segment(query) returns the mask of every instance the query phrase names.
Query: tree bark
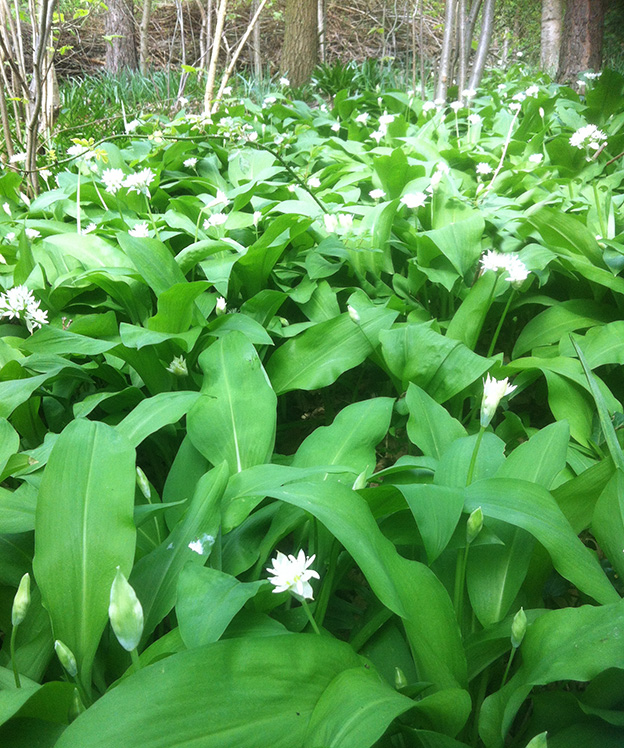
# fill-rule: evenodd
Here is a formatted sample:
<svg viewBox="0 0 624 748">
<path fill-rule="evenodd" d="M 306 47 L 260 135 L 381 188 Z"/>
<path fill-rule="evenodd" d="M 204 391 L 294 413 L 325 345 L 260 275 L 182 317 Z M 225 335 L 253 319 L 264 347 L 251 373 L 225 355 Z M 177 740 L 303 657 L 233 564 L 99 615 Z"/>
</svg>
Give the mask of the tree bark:
<svg viewBox="0 0 624 748">
<path fill-rule="evenodd" d="M 318 55 L 317 0 L 287 0 L 285 11 L 285 30 L 281 61 L 281 69 L 283 74 L 288 77 L 291 85 L 295 87 L 303 85 L 308 82 L 318 61 Z"/>
<path fill-rule="evenodd" d="M 576 80 L 579 73 L 591 69 L 598 72 L 602 63 L 602 47 L 604 31 L 604 21 L 606 5 L 605 0 L 567 0 L 557 78 L 561 82 L 571 83 Z"/>
<path fill-rule="evenodd" d="M 139 59 L 141 74 L 146 75 L 148 71 L 148 53 L 149 27 L 151 18 L 152 4 L 152 0 L 143 0 L 142 15 L 139 30 Z"/>
<path fill-rule="evenodd" d="M 475 90 L 479 87 L 485 67 L 486 58 L 489 51 L 494 22 L 495 0 L 484 0 L 483 7 L 481 25 L 481 32 L 476 55 L 470 78 L 469 88 Z"/>
<path fill-rule="evenodd" d="M 454 22 L 456 15 L 456 10 L 457 0 L 445 0 L 445 15 L 443 39 L 436 86 L 435 99 L 445 99 L 449 81 L 452 56 L 453 51 L 454 27 Z"/>
<path fill-rule="evenodd" d="M 137 52 L 135 38 L 135 26 L 133 6 L 132 0 L 108 0 L 105 31 L 109 42 L 106 49 L 105 67 L 111 72 L 116 73 L 124 69 L 136 70 L 138 66 Z"/>
<path fill-rule="evenodd" d="M 559 59 L 559 54 L 561 43 L 563 8 L 562 0 L 542 0 L 541 27 L 541 52 L 540 65 L 542 70 L 552 76 L 556 75 Z"/>
</svg>

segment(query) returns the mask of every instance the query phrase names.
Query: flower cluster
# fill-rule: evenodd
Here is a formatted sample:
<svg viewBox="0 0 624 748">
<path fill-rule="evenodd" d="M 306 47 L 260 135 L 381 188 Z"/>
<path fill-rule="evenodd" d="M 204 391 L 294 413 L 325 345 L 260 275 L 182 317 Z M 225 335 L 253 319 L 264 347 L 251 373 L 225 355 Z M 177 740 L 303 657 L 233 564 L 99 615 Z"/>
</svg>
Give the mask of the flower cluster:
<svg viewBox="0 0 624 748">
<path fill-rule="evenodd" d="M 47 315 L 47 311 L 40 309 L 40 302 L 36 300 L 31 291 L 25 285 L 20 285 L 12 288 L 0 295 L 0 317 L 7 317 L 11 319 L 15 318 L 24 320 L 28 329 L 31 333 L 36 329 L 48 323 Z"/>
<path fill-rule="evenodd" d="M 607 138 L 606 134 L 597 128 L 597 125 L 589 124 L 577 130 L 569 139 L 570 145 L 579 149 L 588 148 L 592 150 L 599 150 L 601 142 L 604 142 Z"/>
<path fill-rule="evenodd" d="M 267 567 L 267 571 L 274 576 L 268 578 L 274 586 L 273 593 L 279 593 L 289 591 L 300 598 L 313 599 L 313 590 L 308 580 L 312 578 L 320 578 L 317 572 L 308 568 L 316 556 L 307 557 L 301 549 L 296 557 L 291 554 L 287 556 L 277 550 L 277 556 L 272 561 L 273 567 Z"/>
<path fill-rule="evenodd" d="M 103 171 L 101 177 L 104 183 L 106 191 L 111 194 L 116 194 L 117 191 L 123 187 L 127 188 L 129 192 L 136 192 L 150 197 L 149 187 L 155 176 L 154 172 L 149 168 L 145 168 L 138 172 L 126 175 L 122 169 L 114 168 L 110 168 Z"/>
<path fill-rule="evenodd" d="M 517 387 L 517 385 L 510 385 L 508 378 L 498 380 L 491 378 L 488 372 L 484 385 L 480 417 L 480 424 L 484 429 L 489 425 L 498 406 L 502 398 L 512 393 Z"/>
<path fill-rule="evenodd" d="M 502 269 L 507 271 L 508 276 L 504 279 L 516 286 L 522 283 L 528 276 L 530 272 L 526 266 L 515 253 L 499 253 L 490 249 L 480 260 L 483 271 L 489 270 L 496 272 Z"/>
</svg>

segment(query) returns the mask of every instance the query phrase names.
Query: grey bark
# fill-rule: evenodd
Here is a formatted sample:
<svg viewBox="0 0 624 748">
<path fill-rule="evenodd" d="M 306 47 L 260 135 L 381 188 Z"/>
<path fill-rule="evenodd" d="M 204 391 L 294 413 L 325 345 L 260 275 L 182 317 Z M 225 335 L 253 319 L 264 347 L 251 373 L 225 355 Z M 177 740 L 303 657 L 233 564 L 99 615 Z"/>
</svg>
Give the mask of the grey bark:
<svg viewBox="0 0 624 748">
<path fill-rule="evenodd" d="M 558 68 L 562 29 L 563 8 L 563 4 L 562 0 L 542 0 L 541 27 L 541 46 L 540 65 L 542 70 L 552 76 L 556 74 Z"/>
<path fill-rule="evenodd" d="M 475 59 L 470 77 L 469 88 L 475 90 L 479 87 L 484 70 L 487 57 L 489 50 L 493 30 L 494 20 L 495 0 L 484 0 L 481 24 L 481 33 Z"/>
<path fill-rule="evenodd" d="M 105 66 L 110 72 L 117 73 L 124 69 L 136 70 L 138 66 L 138 59 L 135 38 L 135 26 L 133 5 L 132 0 L 108 0 L 108 9 L 105 28 L 106 36 L 110 37 L 106 50 Z"/>
</svg>

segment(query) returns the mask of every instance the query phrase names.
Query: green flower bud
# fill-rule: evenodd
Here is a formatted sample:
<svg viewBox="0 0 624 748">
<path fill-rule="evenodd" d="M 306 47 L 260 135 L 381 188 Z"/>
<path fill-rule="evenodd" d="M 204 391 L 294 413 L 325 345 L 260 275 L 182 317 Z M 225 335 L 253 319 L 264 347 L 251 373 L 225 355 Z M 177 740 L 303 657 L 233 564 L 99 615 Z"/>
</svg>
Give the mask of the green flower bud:
<svg viewBox="0 0 624 748">
<path fill-rule="evenodd" d="M 144 621 L 142 607 L 134 590 L 118 567 L 116 575 L 111 587 L 109 608 L 108 612 L 112 628 L 121 646 L 129 652 L 137 648 L 143 632 Z"/>
<path fill-rule="evenodd" d="M 70 723 L 76 719 L 81 713 L 85 711 L 85 707 L 82 700 L 80 696 L 79 690 L 75 688 L 69 708 L 68 713 L 68 717 Z"/>
<path fill-rule="evenodd" d="M 355 491 L 366 488 L 367 484 L 367 469 L 366 469 L 360 473 L 356 479 L 351 489 Z"/>
<path fill-rule="evenodd" d="M 150 499 L 151 495 L 151 489 L 147 478 L 145 474 L 141 468 L 137 466 L 136 469 L 136 481 L 139 488 L 141 492 L 146 499 Z"/>
<path fill-rule="evenodd" d="M 406 677 L 404 673 L 401 668 L 395 666 L 395 688 L 398 690 L 405 688 L 408 684 Z"/>
<path fill-rule="evenodd" d="M 30 577 L 28 573 L 25 573 L 21 579 L 18 589 L 14 598 L 12 609 L 12 623 L 13 627 L 19 625 L 24 619 L 30 605 Z"/>
<path fill-rule="evenodd" d="M 474 541 L 480 532 L 483 526 L 483 515 L 482 508 L 478 506 L 470 515 L 467 522 L 466 537 L 467 543 L 470 544 Z"/>
<path fill-rule="evenodd" d="M 511 629 L 511 643 L 514 648 L 518 648 L 522 642 L 526 632 L 527 626 L 527 618 L 522 606 L 514 617 Z"/>
<path fill-rule="evenodd" d="M 76 660 L 71 650 L 60 640 L 56 640 L 54 646 L 58 658 L 61 664 L 70 677 L 74 678 L 77 674 L 77 665 Z"/>
</svg>

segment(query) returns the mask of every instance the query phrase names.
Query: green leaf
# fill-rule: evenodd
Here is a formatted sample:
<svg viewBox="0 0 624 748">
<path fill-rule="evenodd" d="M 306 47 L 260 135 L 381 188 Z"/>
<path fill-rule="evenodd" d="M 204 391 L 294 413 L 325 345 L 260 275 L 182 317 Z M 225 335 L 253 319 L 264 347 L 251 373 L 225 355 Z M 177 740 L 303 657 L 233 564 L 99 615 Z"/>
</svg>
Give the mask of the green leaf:
<svg viewBox="0 0 624 748">
<path fill-rule="evenodd" d="M 361 667 L 361 661 L 348 644 L 330 638 L 311 635 L 288 634 L 283 636 L 226 640 L 174 655 L 140 671 L 125 680 L 72 723 L 54 748 L 108 748 L 112 745 L 122 745 L 126 748 L 180 748 L 194 744 L 203 748 L 227 748 L 252 745 L 256 748 L 302 748 L 312 714 L 323 693 L 335 677 L 344 670 Z M 348 714 L 341 700 L 335 710 L 346 719 Z"/>
<path fill-rule="evenodd" d="M 472 268 L 482 254 L 481 240 L 485 225 L 484 219 L 480 213 L 475 211 L 460 220 L 449 223 L 441 228 L 430 230 L 420 235 L 418 241 L 418 260 L 425 266 L 429 266 L 429 259 L 436 255 L 436 247 L 450 262 L 458 273 L 463 276 Z"/>
<path fill-rule="evenodd" d="M 176 284 L 165 290 L 158 297 L 158 311 L 156 315 L 147 321 L 147 327 L 151 330 L 170 333 L 183 333 L 187 331 L 191 324 L 195 310 L 199 316 L 199 311 L 195 304 L 195 299 L 209 287 L 209 282 L 198 282 L 186 283 Z"/>
<path fill-rule="evenodd" d="M 189 649 L 218 641 L 223 633 L 234 617 L 248 600 L 254 597 L 260 587 L 267 584 L 266 580 L 247 583 L 240 582 L 234 577 L 212 568 L 202 567 L 195 564 L 189 564 L 180 571 L 177 589 L 176 613 L 181 635 L 185 645 Z"/>
<path fill-rule="evenodd" d="M 119 243 L 129 259 L 150 288 L 159 296 L 177 283 L 186 283 L 186 279 L 169 250 L 161 241 L 153 238 L 139 238 L 131 236 L 126 232 L 119 231 L 117 235 Z"/>
<path fill-rule="evenodd" d="M 117 565 L 128 576 L 134 556 L 136 531 L 133 522 L 133 509 L 135 486 L 135 456 L 133 447 L 124 436 L 105 424 L 79 419 L 69 424 L 56 441 L 45 469 L 39 492 L 36 515 L 34 573 L 53 626 L 55 638 L 60 639 L 71 649 L 78 663 L 80 677 L 86 689 L 90 690 L 90 673 L 96 649 L 107 621 L 110 590 Z"/>
<path fill-rule="evenodd" d="M 591 525 L 592 531 L 601 549 L 609 560 L 620 578 L 624 577 L 624 474 L 621 469 L 616 469 L 612 477 L 600 495 L 594 509 Z"/>
<path fill-rule="evenodd" d="M 130 581 L 143 607 L 145 623 L 144 639 L 148 637 L 156 626 L 174 606 L 179 573 L 188 561 L 203 565 L 210 554 L 220 525 L 220 504 L 227 481 L 227 467 L 224 463 L 204 475 L 199 481 L 188 507 L 167 538 L 156 548 L 137 562 L 132 571 Z M 202 553 L 191 550 L 188 543 L 200 543 Z"/>
<path fill-rule="evenodd" d="M 180 392 L 163 392 L 140 402 L 115 428 L 131 442 L 132 446 L 136 447 L 150 435 L 166 425 L 178 422 L 189 410 L 200 396 L 197 392 L 178 391 Z"/>
<path fill-rule="evenodd" d="M 349 668 L 335 677 L 322 694 L 312 714 L 302 748 L 315 748 L 322 746 L 329 748 L 363 748 L 371 745 L 382 736 L 388 726 L 393 719 L 414 707 L 414 702 L 388 686 L 376 672 L 362 668 Z"/>
<path fill-rule="evenodd" d="M 274 446 L 276 423 L 276 396 L 270 384 L 254 347 L 241 332 L 234 331 L 219 340 L 200 355 L 199 362 L 204 374 L 204 383 L 201 396 L 189 411 L 187 418 L 188 434 L 193 444 L 213 465 L 226 460 L 232 473 L 268 461 Z"/>
<path fill-rule="evenodd" d="M 384 605 L 402 617 L 415 659 L 420 678 L 444 687 L 454 687 L 465 684 L 466 664 L 453 607 L 446 591 L 439 580 L 425 565 L 405 559 L 398 555 L 393 545 L 380 531 L 365 501 L 357 494 L 338 483 L 309 483 L 301 482 L 268 491 L 268 495 L 299 507 L 317 517 L 348 551 L 365 575 L 373 591 Z"/>
<path fill-rule="evenodd" d="M 279 347 L 271 357 L 267 365 L 267 371 L 277 395 L 296 389 L 313 390 L 330 385 L 344 372 L 363 362 L 373 351 L 378 343 L 380 331 L 389 329 L 398 313 L 391 310 L 372 306 L 362 310 L 359 322 L 354 322 L 346 312 L 331 320 L 317 324 Z"/>
<path fill-rule="evenodd" d="M 470 349 L 474 350 L 477 343 L 487 314 L 491 306 L 498 277 L 496 273 L 490 272 L 485 272 L 478 277 L 449 323 L 446 333 L 448 338 L 460 341 Z"/>
<path fill-rule="evenodd" d="M 507 458 L 498 471 L 496 477 L 507 478 L 516 478 L 533 482 L 549 489 L 557 477 L 565 467 L 570 433 L 567 421 L 558 421 L 542 429 L 531 437 L 528 442 L 521 443 Z"/>
<path fill-rule="evenodd" d="M 1 475 L 10 457 L 18 452 L 20 442 L 19 435 L 5 418 L 0 418 L 0 473 Z"/>
<path fill-rule="evenodd" d="M 466 436 L 465 428 L 420 387 L 411 382 L 408 387 L 405 400 L 409 411 L 409 417 L 407 425 L 407 432 L 410 439 L 425 455 L 439 459 L 454 440 Z"/>
</svg>

